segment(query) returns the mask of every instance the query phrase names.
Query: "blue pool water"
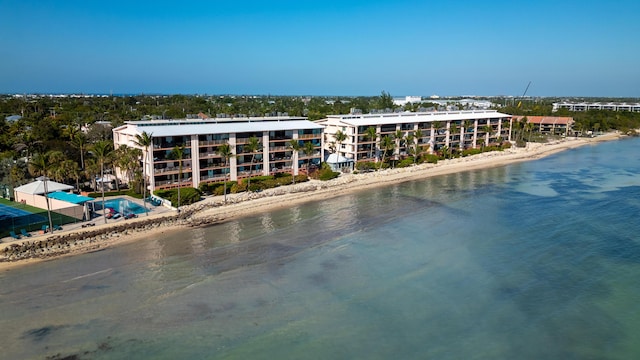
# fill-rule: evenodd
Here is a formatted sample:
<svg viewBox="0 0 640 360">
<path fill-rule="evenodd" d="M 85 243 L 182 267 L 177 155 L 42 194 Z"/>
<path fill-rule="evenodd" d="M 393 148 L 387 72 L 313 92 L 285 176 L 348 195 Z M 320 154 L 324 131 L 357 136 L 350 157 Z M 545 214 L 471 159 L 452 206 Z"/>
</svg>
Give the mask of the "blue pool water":
<svg viewBox="0 0 640 360">
<path fill-rule="evenodd" d="M 182 229 L 94 253 L 48 261 L 0 273 L 0 335 L 3 359 L 79 358 L 84 359 L 594 359 L 640 359 L 640 300 L 640 138 L 576 148 L 541 160 L 397 184 L 269 212 L 205 228 Z"/>
<path fill-rule="evenodd" d="M 117 199 L 112 199 L 105 201 L 105 208 L 113 208 L 118 212 L 122 214 L 128 214 L 132 213 L 137 214 L 142 214 L 146 212 L 143 206 L 141 206 L 134 202 L 124 198 L 115 198 Z"/>
</svg>

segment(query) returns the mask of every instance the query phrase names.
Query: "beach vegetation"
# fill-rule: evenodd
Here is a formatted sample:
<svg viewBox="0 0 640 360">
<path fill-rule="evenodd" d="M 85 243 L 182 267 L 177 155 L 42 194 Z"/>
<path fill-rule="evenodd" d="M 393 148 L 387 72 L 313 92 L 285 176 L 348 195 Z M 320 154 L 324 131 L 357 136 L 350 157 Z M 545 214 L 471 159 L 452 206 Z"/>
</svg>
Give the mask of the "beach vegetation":
<svg viewBox="0 0 640 360">
<path fill-rule="evenodd" d="M 252 136 L 248 139 L 248 143 L 244 147 L 244 151 L 251 153 L 251 159 L 249 177 L 247 178 L 248 186 L 250 185 L 251 177 L 253 175 L 253 171 L 256 154 L 263 149 L 262 143 L 260 141 L 256 136 Z"/>
<path fill-rule="evenodd" d="M 360 171 L 367 172 L 375 170 L 377 166 L 375 162 L 365 161 L 360 162 L 356 163 L 356 169 Z"/>
<path fill-rule="evenodd" d="M 334 172 L 327 163 L 323 162 L 320 169 L 314 174 L 317 178 L 319 180 L 323 181 L 327 181 L 336 178 L 340 176 L 340 172 Z"/>
<path fill-rule="evenodd" d="M 218 147 L 217 152 L 224 160 L 225 173 L 223 185 L 224 202 L 227 203 L 227 180 L 229 173 L 229 169 L 228 167 L 229 161 L 234 155 L 233 150 L 228 142 L 223 144 Z M 236 185 L 238 184 L 233 184 Z"/>
<path fill-rule="evenodd" d="M 148 181 L 146 171 L 147 167 L 146 165 L 150 152 L 150 148 L 152 144 L 152 134 L 146 132 L 146 131 L 141 134 L 136 134 L 134 142 L 136 145 L 141 147 L 144 149 L 142 154 L 143 156 L 142 160 L 143 180 L 143 188 L 142 190 L 143 194 L 143 198 L 146 198 L 147 182 Z M 148 215 L 148 210 L 146 202 L 144 204 L 145 214 Z"/>
<path fill-rule="evenodd" d="M 173 207 L 177 207 L 180 205 L 189 205 L 198 202 L 201 198 L 201 194 L 200 190 L 192 187 L 180 187 L 182 188 L 154 190 L 154 195 L 170 201 Z"/>
<path fill-rule="evenodd" d="M 438 162 L 439 158 L 437 155 L 433 154 L 425 154 L 421 156 L 422 162 L 435 164 Z"/>
<path fill-rule="evenodd" d="M 398 168 L 402 168 L 411 166 L 415 165 L 414 157 L 412 156 L 410 156 L 398 162 L 397 166 Z"/>
</svg>

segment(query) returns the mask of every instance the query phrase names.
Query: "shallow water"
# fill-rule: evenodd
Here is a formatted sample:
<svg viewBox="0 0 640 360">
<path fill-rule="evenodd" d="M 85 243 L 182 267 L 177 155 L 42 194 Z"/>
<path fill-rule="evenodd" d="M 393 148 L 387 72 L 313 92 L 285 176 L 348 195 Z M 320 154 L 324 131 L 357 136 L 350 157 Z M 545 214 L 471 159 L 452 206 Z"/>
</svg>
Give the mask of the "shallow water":
<svg viewBox="0 0 640 360">
<path fill-rule="evenodd" d="M 0 274 L 0 336 L 6 358 L 36 358 L 75 355 L 83 359 L 156 359 L 199 358 L 222 359 L 326 358 L 551 359 L 592 358 L 627 359 L 640 356 L 640 287 L 640 221 L 640 138 L 573 149 L 542 160 L 400 184 L 300 206 L 75 257 L 46 262 Z"/>
</svg>

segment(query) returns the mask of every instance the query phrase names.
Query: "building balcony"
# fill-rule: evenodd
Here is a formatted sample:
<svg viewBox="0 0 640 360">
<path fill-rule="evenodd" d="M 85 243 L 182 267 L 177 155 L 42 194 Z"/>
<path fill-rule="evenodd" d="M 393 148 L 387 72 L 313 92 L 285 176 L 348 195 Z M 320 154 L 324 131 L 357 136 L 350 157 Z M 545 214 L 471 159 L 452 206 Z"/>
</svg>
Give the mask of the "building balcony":
<svg viewBox="0 0 640 360">
<path fill-rule="evenodd" d="M 176 179 L 177 180 L 156 181 L 155 183 L 155 187 L 158 188 L 163 189 L 167 189 L 181 187 L 191 187 L 193 186 L 193 182 L 191 178 L 187 178 L 189 179 L 184 179 L 180 182 Z"/>
<path fill-rule="evenodd" d="M 223 139 L 225 140 L 211 140 L 199 141 L 199 147 L 203 147 L 214 146 L 220 145 L 228 142 L 228 139 Z"/>
<path fill-rule="evenodd" d="M 155 168 L 154 170 L 154 174 L 178 174 L 179 172 L 179 167 L 168 167 L 166 168 Z M 192 167 L 184 167 L 183 166 L 182 171 L 183 174 L 188 173 L 192 171 Z"/>
</svg>

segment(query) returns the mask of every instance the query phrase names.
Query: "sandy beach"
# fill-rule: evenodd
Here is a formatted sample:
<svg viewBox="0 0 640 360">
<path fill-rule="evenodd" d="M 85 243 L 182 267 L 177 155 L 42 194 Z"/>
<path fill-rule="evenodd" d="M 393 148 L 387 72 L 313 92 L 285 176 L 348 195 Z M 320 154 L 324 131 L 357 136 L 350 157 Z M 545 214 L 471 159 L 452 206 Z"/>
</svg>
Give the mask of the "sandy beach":
<svg viewBox="0 0 640 360">
<path fill-rule="evenodd" d="M 134 241 L 143 241 L 147 238 L 181 230 L 186 227 L 210 225 L 262 212 L 308 202 L 317 201 L 375 187 L 460 172 L 507 165 L 514 163 L 538 159 L 569 149 L 599 142 L 620 139 L 619 133 L 610 133 L 593 138 L 568 138 L 550 143 L 530 143 L 524 148 L 513 148 L 498 152 L 490 152 L 462 158 L 440 161 L 436 164 L 422 164 L 411 167 L 359 174 L 343 174 L 339 178 L 325 182 L 314 180 L 304 183 L 272 189 L 257 193 L 228 194 L 228 203 L 224 205 L 222 196 L 208 197 L 198 203 L 182 208 L 182 216 L 177 217 L 175 211 L 139 217 L 128 222 L 133 225 L 137 222 L 155 222 L 155 226 L 136 231 L 125 231 L 121 233 L 111 231 L 119 224 L 98 224 L 90 230 L 76 229 L 61 231 L 50 236 L 81 236 L 86 232 L 101 232 L 106 233 L 99 240 L 76 245 L 60 254 L 49 254 L 45 256 L 14 261 L 0 258 L 0 271 L 41 261 L 48 261 L 61 257 L 90 252 Z M 46 241 L 48 237 L 42 236 L 35 239 L 0 243 L 0 254 L 7 247 L 29 241 Z"/>
</svg>

